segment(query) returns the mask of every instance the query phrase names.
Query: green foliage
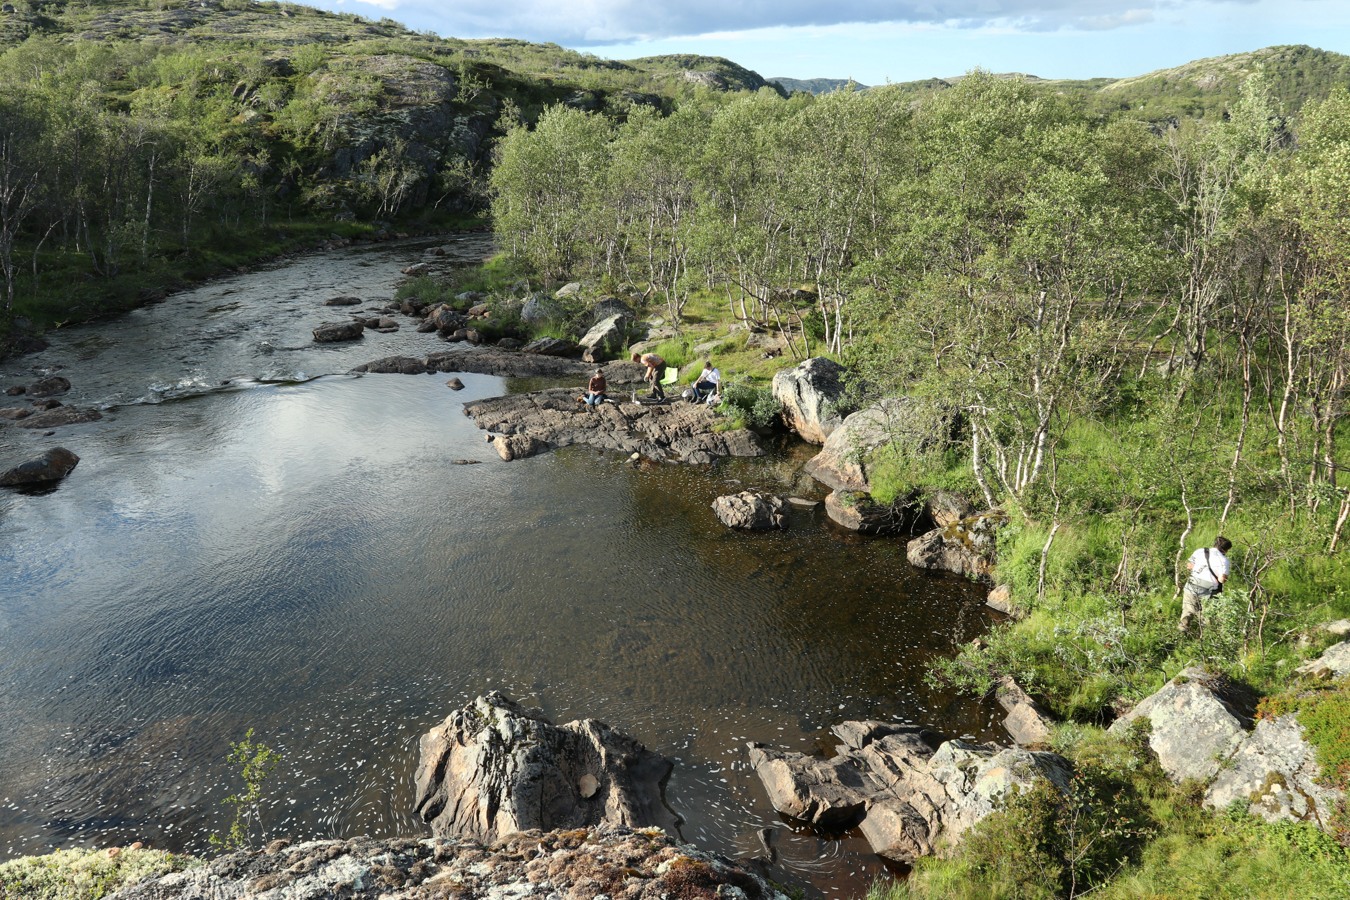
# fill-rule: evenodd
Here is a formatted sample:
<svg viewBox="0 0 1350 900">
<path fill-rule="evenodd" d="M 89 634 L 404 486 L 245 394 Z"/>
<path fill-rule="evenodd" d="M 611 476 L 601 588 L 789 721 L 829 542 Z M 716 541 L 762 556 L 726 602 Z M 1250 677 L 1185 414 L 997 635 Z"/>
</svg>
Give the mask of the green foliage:
<svg viewBox="0 0 1350 900">
<path fill-rule="evenodd" d="M 143 879 L 178 872 L 200 865 L 199 861 L 163 851 L 120 849 L 114 856 L 103 850 L 59 850 L 43 856 L 23 857 L 0 862 L 0 896 L 22 900 L 97 900 Z"/>
<path fill-rule="evenodd" d="M 246 849 L 251 846 L 251 836 L 255 826 L 261 827 L 261 805 L 263 798 L 263 787 L 281 761 L 281 756 L 265 744 L 253 740 L 254 730 L 250 728 L 242 740 L 232 743 L 228 761 L 239 768 L 244 785 L 244 791 L 226 797 L 222 802 L 233 809 L 232 823 L 224 836 L 212 835 L 210 841 L 213 847 L 229 850 Z"/>
<path fill-rule="evenodd" d="M 736 378 L 723 379 L 721 390 L 722 400 L 718 410 L 731 417 L 738 427 L 746 427 L 758 430 L 766 430 L 775 424 L 781 407 L 773 395 L 771 387 Z"/>
</svg>

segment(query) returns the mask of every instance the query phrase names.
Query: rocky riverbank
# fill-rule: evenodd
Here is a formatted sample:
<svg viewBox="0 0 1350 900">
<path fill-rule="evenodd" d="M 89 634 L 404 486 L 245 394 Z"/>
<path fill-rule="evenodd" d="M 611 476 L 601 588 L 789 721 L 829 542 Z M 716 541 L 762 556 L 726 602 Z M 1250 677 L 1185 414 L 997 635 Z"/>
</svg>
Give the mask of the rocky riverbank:
<svg viewBox="0 0 1350 900">
<path fill-rule="evenodd" d="M 231 852 L 204 864 L 186 860 L 151 859 L 137 865 L 145 851 L 125 851 L 125 886 L 105 896 L 119 900 L 263 900 L 330 900 L 336 898 L 515 900 L 530 897 L 587 900 L 602 896 L 617 900 L 676 900 L 714 898 L 733 900 L 787 900 L 786 895 L 748 868 L 677 842 L 658 829 L 604 828 L 515 833 L 491 844 L 445 838 L 405 838 L 308 841 L 293 846 L 280 839 L 263 850 Z M 0 887 L 9 899 L 30 896 L 99 896 L 94 877 L 105 887 L 117 885 L 120 868 L 98 851 L 88 854 L 104 865 L 93 869 L 82 855 L 59 861 L 44 857 L 0 865 Z M 96 871 L 83 892 L 72 882 L 73 872 Z M 180 869 L 143 877 L 142 869 Z"/>
</svg>

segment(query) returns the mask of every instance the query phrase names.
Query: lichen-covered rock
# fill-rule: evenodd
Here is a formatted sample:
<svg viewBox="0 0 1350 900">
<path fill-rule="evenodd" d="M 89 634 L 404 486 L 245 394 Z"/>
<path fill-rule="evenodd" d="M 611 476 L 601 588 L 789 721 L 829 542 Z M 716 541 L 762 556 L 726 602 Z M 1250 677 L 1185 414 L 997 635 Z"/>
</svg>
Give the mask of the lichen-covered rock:
<svg viewBox="0 0 1350 900">
<path fill-rule="evenodd" d="M 365 329 L 363 324 L 357 321 L 334 323 L 324 323 L 313 329 L 313 340 L 319 343 L 352 341 L 362 338 Z"/>
<path fill-rule="evenodd" d="M 758 456 L 764 453 L 753 433 L 743 430 L 720 432 L 715 429 L 721 420 L 713 411 L 700 404 L 646 405 L 626 401 L 601 404 L 593 410 L 578 402 L 580 385 L 575 389 L 553 389 L 479 400 L 466 404 L 464 410 L 482 429 L 499 435 L 528 434 L 552 447 L 583 445 L 658 460 L 672 459 L 693 464 L 706 464 L 727 456 Z M 640 367 L 620 363 L 605 367 L 612 391 L 627 378 L 639 378 Z"/>
<path fill-rule="evenodd" d="M 729 528 L 752 530 L 763 530 L 786 528 L 786 518 L 783 512 L 783 501 L 779 497 L 765 495 L 754 491 L 744 491 L 738 494 L 721 496 L 714 500 L 712 507 L 720 521 Z"/>
<path fill-rule="evenodd" d="M 1132 710 L 1118 719 L 1109 728 L 1112 733 L 1123 734 L 1136 719 L 1145 718 L 1150 722 L 1149 744 L 1157 755 L 1162 768 L 1173 781 L 1179 782 L 1190 779 L 1206 781 L 1218 772 L 1222 763 L 1232 755 L 1245 738 L 1251 719 L 1230 694 L 1224 683 L 1201 668 L 1193 667 L 1185 670 L 1161 689 L 1143 700 Z"/>
<path fill-rule="evenodd" d="M 635 740 L 592 718 L 556 726 L 494 691 L 459 709 L 421 738 L 419 766 L 416 775 L 415 811 L 437 836 L 490 841 L 520 830 L 585 828 L 601 825 L 674 829 L 679 819 L 665 804 L 661 791 L 673 765 Z M 583 779 L 589 774 L 599 786 L 583 797 Z"/>
<path fill-rule="evenodd" d="M 1318 658 L 1307 662 L 1296 668 L 1296 673 L 1317 679 L 1332 680 L 1350 676 L 1350 641 L 1344 641 L 1330 647 Z"/>
<path fill-rule="evenodd" d="M 69 449 L 59 447 L 50 449 L 38 457 L 26 461 L 0 474 L 0 486 L 6 487 L 50 483 L 62 480 L 75 468 L 79 461 L 79 457 Z"/>
<path fill-rule="evenodd" d="M 555 298 L 543 293 L 535 293 L 524 300 L 519 313 L 521 320 L 530 325 L 537 325 L 560 321 L 565 315 L 562 305 Z"/>
<path fill-rule="evenodd" d="M 966 831 L 996 809 L 1013 792 L 1045 779 L 1062 791 L 1068 790 L 1071 771 L 1068 762 L 1056 754 L 978 744 L 960 740 L 946 741 L 927 729 L 879 722 L 844 722 L 833 730 L 844 744 L 830 761 L 768 749 L 761 744 L 750 744 L 750 764 L 768 791 L 776 810 L 829 830 L 856 824 L 877 854 L 898 862 L 912 862 L 919 857 L 951 850 Z"/>
<path fill-rule="evenodd" d="M 1284 821 L 1309 822 L 1326 831 L 1332 831 L 1332 819 L 1344 796 L 1342 791 L 1318 784 L 1320 770 L 1315 749 L 1304 740 L 1302 727 L 1292 713 L 1273 719 L 1262 719 L 1218 773 L 1205 795 L 1206 806 L 1222 809 L 1235 802 L 1247 802 L 1251 812 L 1271 822 Z"/>
<path fill-rule="evenodd" d="M 661 831 L 603 827 L 552 832 L 526 831 L 489 843 L 437 838 L 423 840 L 411 838 L 312 841 L 224 855 L 204 866 L 144 880 L 117 893 L 118 900 L 264 900 L 333 900 L 423 900 L 434 897 L 504 899 L 532 897 L 583 900 L 604 896 L 614 900 L 677 900 L 681 898 L 724 898 L 728 900 L 789 900 L 763 878 L 728 860 L 677 843 Z"/>
<path fill-rule="evenodd" d="M 1007 521 L 1007 516 L 1001 510 L 991 510 L 965 519 L 945 527 L 935 529 L 910 541 L 907 546 L 907 557 L 911 565 L 925 569 L 947 571 L 973 578 L 986 578 L 993 569 L 996 530 Z"/>
<path fill-rule="evenodd" d="M 843 367 L 829 358 L 815 357 L 804 361 L 792 369 L 781 370 L 775 374 L 772 383 L 772 395 L 781 404 L 784 422 L 808 442 L 823 445 L 831 434 L 843 424 L 843 417 L 848 411 L 844 406 Z"/>
</svg>

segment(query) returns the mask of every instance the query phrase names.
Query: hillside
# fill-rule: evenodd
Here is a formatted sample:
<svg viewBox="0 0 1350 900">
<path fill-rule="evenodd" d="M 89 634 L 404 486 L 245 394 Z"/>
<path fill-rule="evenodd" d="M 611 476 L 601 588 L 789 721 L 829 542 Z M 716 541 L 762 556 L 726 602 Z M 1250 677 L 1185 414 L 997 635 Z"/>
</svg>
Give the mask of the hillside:
<svg viewBox="0 0 1350 900">
<path fill-rule="evenodd" d="M 1058 94 L 1079 99 L 1091 111 L 1104 116 L 1125 116 L 1155 122 L 1220 115 L 1238 99 L 1242 83 L 1255 72 L 1263 70 L 1275 97 L 1286 115 L 1296 114 L 1308 100 L 1325 99 L 1336 85 L 1350 87 L 1350 56 L 1301 45 L 1276 46 L 1250 52 L 1196 60 L 1183 65 L 1124 79 L 1098 78 L 1081 80 L 1049 79 L 1017 73 L 999 75 L 995 77 L 1022 80 Z M 948 89 L 961 81 L 961 76 L 898 83 L 890 87 L 919 100 Z"/>
<path fill-rule="evenodd" d="M 785 77 L 770 77 L 768 81 L 779 86 L 789 93 L 801 92 L 815 95 L 827 93 L 843 88 L 851 84 L 857 89 L 867 89 L 867 85 L 860 84 L 849 79 L 827 78 L 800 79 Z"/>
</svg>

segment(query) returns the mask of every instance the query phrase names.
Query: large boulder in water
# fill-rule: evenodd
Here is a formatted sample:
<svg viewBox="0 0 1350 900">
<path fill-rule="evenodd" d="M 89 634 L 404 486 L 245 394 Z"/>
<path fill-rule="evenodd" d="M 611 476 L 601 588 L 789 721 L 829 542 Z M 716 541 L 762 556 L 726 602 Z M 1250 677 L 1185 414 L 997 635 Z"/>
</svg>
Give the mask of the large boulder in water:
<svg viewBox="0 0 1350 900">
<path fill-rule="evenodd" d="M 313 330 L 313 340 L 320 343 L 352 341 L 362 338 L 365 329 L 363 324 L 357 321 L 334 323 L 324 323 Z"/>
<path fill-rule="evenodd" d="M 635 740 L 592 718 L 556 726 L 494 691 L 459 709 L 421 738 L 419 764 L 415 780 L 415 811 L 437 836 L 489 841 L 518 831 L 586 828 L 601 825 L 673 829 L 680 819 L 665 806 L 661 791 L 673 765 Z"/>
<path fill-rule="evenodd" d="M 766 530 L 786 528 L 786 518 L 783 513 L 783 502 L 780 498 L 749 491 L 745 491 L 738 494 L 718 497 L 711 506 L 721 522 L 731 528 L 750 530 Z"/>
<path fill-rule="evenodd" d="M 844 410 L 840 408 L 844 401 L 843 367 L 828 358 L 818 357 L 805 360 L 794 368 L 777 371 L 772 382 L 772 393 L 782 406 L 784 420 L 802 439 L 815 444 L 824 444 L 829 436 L 842 424 Z"/>
<path fill-rule="evenodd" d="M 75 468 L 80 458 L 70 450 L 58 447 L 49 450 L 40 456 L 22 463 L 0 474 L 0 486 L 7 487 L 49 483 L 62 480 Z"/>
</svg>

